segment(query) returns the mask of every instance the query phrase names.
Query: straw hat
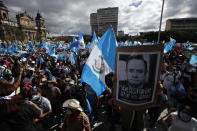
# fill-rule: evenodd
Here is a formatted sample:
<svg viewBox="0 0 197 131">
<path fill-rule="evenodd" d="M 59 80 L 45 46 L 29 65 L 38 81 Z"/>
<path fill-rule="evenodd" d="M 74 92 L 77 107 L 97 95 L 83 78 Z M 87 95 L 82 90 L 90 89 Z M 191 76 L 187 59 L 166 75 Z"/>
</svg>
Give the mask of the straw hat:
<svg viewBox="0 0 197 131">
<path fill-rule="evenodd" d="M 74 99 L 69 99 L 64 102 L 62 107 L 68 108 L 80 111 L 82 112 L 83 110 L 81 106 L 80 107 L 80 102 L 78 100 Z"/>
<path fill-rule="evenodd" d="M 69 82 L 70 85 L 74 85 L 75 83 L 75 81 L 71 79 Z"/>
<path fill-rule="evenodd" d="M 71 80 L 70 76 L 69 78 L 68 76 L 65 80 L 66 82 L 70 82 Z"/>
<path fill-rule="evenodd" d="M 47 83 L 57 83 L 55 79 L 51 79 L 47 81 L 49 82 Z"/>
</svg>

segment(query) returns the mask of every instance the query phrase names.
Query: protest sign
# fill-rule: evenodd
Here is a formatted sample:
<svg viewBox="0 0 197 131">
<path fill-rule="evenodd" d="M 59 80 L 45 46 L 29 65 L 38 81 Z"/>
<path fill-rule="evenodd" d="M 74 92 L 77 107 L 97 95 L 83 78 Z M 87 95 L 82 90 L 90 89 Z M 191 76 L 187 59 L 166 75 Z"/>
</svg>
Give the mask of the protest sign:
<svg viewBox="0 0 197 131">
<path fill-rule="evenodd" d="M 134 109 L 145 108 L 154 104 L 156 96 L 155 97 L 156 91 L 156 89 L 158 81 L 160 66 L 161 61 L 161 57 L 163 50 L 163 46 L 161 45 L 143 45 L 145 46 L 125 47 L 118 47 L 116 50 L 116 59 L 115 80 L 115 85 L 114 89 L 113 94 L 117 103 L 120 105 L 130 108 Z"/>
</svg>

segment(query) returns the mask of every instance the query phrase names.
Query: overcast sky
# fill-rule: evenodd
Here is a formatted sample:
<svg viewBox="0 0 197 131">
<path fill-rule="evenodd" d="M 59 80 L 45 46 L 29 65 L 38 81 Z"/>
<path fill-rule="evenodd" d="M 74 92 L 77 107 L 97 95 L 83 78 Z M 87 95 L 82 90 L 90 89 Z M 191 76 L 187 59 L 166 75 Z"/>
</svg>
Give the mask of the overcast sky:
<svg viewBox="0 0 197 131">
<path fill-rule="evenodd" d="M 45 19 L 45 24 L 47 28 L 51 33 L 66 34 L 71 34 L 80 31 L 83 33 L 90 34 L 91 29 L 90 24 L 90 13 L 96 12 L 98 8 L 115 7 L 119 7 L 118 30 L 122 30 L 126 32 L 124 33 L 134 34 L 145 31 L 157 31 L 159 27 L 159 21 L 161 13 L 162 0 L 2 0 L 7 7 L 10 12 L 10 16 L 11 18 L 15 17 L 16 13 L 21 12 L 27 11 L 31 16 L 35 17 L 38 10 L 40 11 L 42 15 Z M 170 18 L 196 17 L 197 17 L 197 0 L 165 0 L 164 13 L 162 25 L 162 30 L 166 29 L 165 28 L 165 21 Z"/>
</svg>

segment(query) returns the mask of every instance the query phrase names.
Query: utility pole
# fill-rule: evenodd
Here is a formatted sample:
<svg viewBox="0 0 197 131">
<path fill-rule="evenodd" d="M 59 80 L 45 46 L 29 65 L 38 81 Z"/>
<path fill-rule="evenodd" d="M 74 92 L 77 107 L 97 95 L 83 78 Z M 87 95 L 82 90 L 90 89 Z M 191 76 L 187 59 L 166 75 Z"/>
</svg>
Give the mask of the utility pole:
<svg viewBox="0 0 197 131">
<path fill-rule="evenodd" d="M 159 28 L 158 37 L 157 44 L 159 44 L 160 39 L 161 27 L 163 14 L 164 2 L 164 0 L 163 0 L 162 5 L 161 15 L 160 20 L 160 24 Z"/>
</svg>

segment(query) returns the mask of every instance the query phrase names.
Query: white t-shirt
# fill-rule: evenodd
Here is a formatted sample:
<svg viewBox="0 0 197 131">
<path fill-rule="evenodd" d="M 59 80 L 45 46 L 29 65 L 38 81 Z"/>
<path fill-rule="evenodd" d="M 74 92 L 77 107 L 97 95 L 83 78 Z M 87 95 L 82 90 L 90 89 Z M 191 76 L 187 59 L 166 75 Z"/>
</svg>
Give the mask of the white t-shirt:
<svg viewBox="0 0 197 131">
<path fill-rule="evenodd" d="M 169 127 L 168 131 L 197 131 L 197 120 L 194 118 L 192 118 L 190 122 L 185 122 L 179 119 L 178 116 L 177 112 L 175 112 L 171 113 L 171 114 L 174 119 L 172 122 L 171 126 Z"/>
</svg>

